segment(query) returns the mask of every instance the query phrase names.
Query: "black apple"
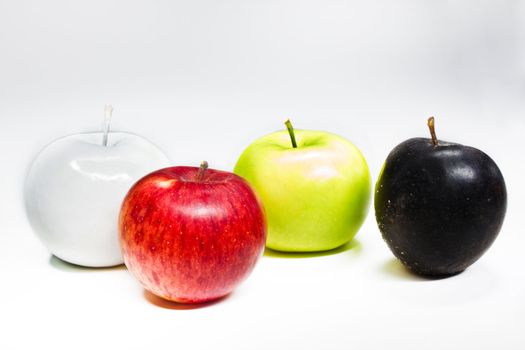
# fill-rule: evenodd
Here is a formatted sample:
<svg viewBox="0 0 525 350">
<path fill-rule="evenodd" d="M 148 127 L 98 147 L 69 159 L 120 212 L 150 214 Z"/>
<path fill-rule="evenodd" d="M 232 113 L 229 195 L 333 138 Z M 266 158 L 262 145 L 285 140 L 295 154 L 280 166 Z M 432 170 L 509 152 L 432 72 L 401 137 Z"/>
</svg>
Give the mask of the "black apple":
<svg viewBox="0 0 525 350">
<path fill-rule="evenodd" d="M 494 241 L 502 227 L 507 205 L 506 187 L 503 176 L 494 161 L 482 151 L 471 147 L 437 140 L 434 129 L 434 117 L 427 121 L 433 138 L 412 138 L 400 144 L 391 151 L 383 167 L 376 185 L 375 194 L 375 210 L 377 223 L 384 239 L 393 253 L 403 264 L 416 273 L 423 275 L 451 275 L 460 273 L 481 257 Z"/>
</svg>

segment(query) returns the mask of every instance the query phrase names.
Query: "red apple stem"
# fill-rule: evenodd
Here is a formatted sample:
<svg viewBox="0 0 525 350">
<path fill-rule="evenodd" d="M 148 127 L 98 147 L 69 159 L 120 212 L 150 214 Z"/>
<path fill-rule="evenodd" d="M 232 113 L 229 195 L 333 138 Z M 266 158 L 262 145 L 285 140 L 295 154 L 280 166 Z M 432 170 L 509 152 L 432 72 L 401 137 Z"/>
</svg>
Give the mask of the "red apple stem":
<svg viewBox="0 0 525 350">
<path fill-rule="evenodd" d="M 110 126 L 111 119 L 112 117 L 113 107 L 110 105 L 106 105 L 105 108 L 105 114 L 103 126 L 103 138 L 102 145 L 106 147 L 108 143 L 108 137 Z"/>
<path fill-rule="evenodd" d="M 432 117 L 428 118 L 427 124 L 429 128 L 432 140 L 432 144 L 435 146 L 439 145 L 438 144 L 438 140 L 435 131 L 435 119 L 432 115 Z"/>
<path fill-rule="evenodd" d="M 291 139 L 291 141 L 293 148 L 297 148 L 297 145 L 295 136 L 294 129 L 290 120 L 288 118 L 285 122 L 285 124 L 286 126 Z"/>
<path fill-rule="evenodd" d="M 205 173 L 208 168 L 208 164 L 207 161 L 202 161 L 199 168 L 197 176 L 197 182 L 201 182 L 203 180 Z"/>
</svg>

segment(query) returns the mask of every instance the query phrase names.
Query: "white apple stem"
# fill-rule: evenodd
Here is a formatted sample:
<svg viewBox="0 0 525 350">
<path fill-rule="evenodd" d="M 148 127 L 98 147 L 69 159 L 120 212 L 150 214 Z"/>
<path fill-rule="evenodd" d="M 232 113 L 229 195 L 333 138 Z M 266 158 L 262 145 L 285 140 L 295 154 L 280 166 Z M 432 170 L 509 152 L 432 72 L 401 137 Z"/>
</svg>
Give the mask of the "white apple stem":
<svg viewBox="0 0 525 350">
<path fill-rule="evenodd" d="M 103 146 L 107 146 L 108 141 L 108 137 L 110 126 L 112 116 L 113 108 L 111 105 L 106 105 L 105 108 L 105 116 L 103 126 Z"/>
</svg>

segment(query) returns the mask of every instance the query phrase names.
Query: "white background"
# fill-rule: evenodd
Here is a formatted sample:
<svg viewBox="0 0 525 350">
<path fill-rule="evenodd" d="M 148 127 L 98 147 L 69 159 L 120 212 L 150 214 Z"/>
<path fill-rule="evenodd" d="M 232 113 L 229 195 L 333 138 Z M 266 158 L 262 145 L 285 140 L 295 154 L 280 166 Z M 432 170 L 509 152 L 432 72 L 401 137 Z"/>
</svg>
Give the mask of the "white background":
<svg viewBox="0 0 525 350">
<path fill-rule="evenodd" d="M 212 1 L 129 1 L 1 0 L 0 5 L 0 317 L 0 349 L 36 348 L 77 349 L 109 348 L 290 349 L 386 349 L 525 349 L 525 233 L 523 229 L 525 102 L 525 1 Z M 33 157 L 46 143 L 62 135 L 100 129 L 105 103 L 114 104 L 114 129 L 142 134 L 164 149 L 174 163 L 196 165 L 205 158 L 212 167 L 231 170 L 242 150 L 256 138 L 282 127 L 284 118 L 291 117 L 296 127 L 334 131 L 352 140 L 367 157 L 374 182 L 382 163 L 393 146 L 410 137 L 427 136 L 426 117 L 436 115 L 439 138 L 479 147 L 497 161 L 506 179 L 509 198 L 507 217 L 500 236 L 485 256 L 460 276 L 439 280 L 425 280 L 408 274 L 394 259 L 382 240 L 372 210 L 351 249 L 336 254 L 295 258 L 264 256 L 249 279 L 225 300 L 199 308 L 185 308 L 148 297 L 124 268 L 95 270 L 72 267 L 52 258 L 33 233 L 25 217 L 22 199 L 23 178 Z"/>
</svg>

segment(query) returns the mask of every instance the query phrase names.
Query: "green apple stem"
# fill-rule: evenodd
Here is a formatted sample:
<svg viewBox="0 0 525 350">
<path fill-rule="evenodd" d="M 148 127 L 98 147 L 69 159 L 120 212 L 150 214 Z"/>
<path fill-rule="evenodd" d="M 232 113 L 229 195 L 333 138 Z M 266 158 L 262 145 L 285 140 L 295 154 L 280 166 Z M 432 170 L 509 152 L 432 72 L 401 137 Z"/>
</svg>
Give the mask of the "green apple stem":
<svg viewBox="0 0 525 350">
<path fill-rule="evenodd" d="M 433 116 L 429 118 L 428 119 L 427 124 L 429 128 L 432 140 L 432 144 L 435 146 L 439 145 L 438 144 L 438 140 L 436 136 L 435 129 L 435 120 Z"/>
<path fill-rule="evenodd" d="M 285 124 L 286 126 L 291 139 L 291 141 L 293 148 L 297 148 L 297 145 L 295 136 L 294 129 L 289 119 L 288 118 L 285 122 Z"/>
<path fill-rule="evenodd" d="M 201 182 L 203 180 L 205 173 L 208 168 L 208 164 L 207 161 L 202 161 L 199 168 L 197 175 L 197 182 Z"/>
<path fill-rule="evenodd" d="M 113 109 L 114 108 L 110 105 L 106 105 L 105 108 L 105 116 L 103 126 L 103 138 L 102 145 L 106 147 L 108 143 L 108 137 Z"/>
</svg>

